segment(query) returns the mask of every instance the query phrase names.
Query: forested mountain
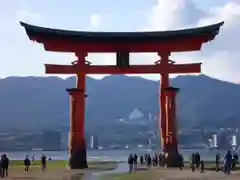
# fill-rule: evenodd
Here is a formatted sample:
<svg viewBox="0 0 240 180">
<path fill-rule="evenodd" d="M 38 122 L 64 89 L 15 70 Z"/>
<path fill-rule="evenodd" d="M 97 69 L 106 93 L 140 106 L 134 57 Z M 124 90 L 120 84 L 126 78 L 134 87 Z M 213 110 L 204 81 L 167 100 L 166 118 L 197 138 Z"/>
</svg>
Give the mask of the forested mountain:
<svg viewBox="0 0 240 180">
<path fill-rule="evenodd" d="M 57 77 L 9 77 L 4 79 L 0 79 L 0 129 L 4 128 L 37 129 L 49 127 L 56 127 L 68 126 L 69 122 L 69 98 L 65 88 L 70 88 L 75 86 L 75 78 L 62 79 Z M 138 77 L 130 77 L 122 75 L 114 75 L 98 80 L 88 77 L 87 80 L 87 91 L 88 95 L 86 107 L 86 127 L 95 129 L 107 124 L 110 125 L 117 119 L 123 117 L 127 117 L 133 109 L 137 108 L 146 115 L 150 113 L 157 115 L 159 110 L 158 108 L 159 96 L 159 82 L 148 80 Z M 225 119 L 235 119 L 231 121 L 238 125 L 240 124 L 240 85 L 230 83 L 217 80 L 204 75 L 197 76 L 179 76 L 171 80 L 172 85 L 181 89 L 177 97 L 179 123 L 183 126 L 203 126 L 208 124 L 214 126 L 220 122 L 226 124 Z"/>
</svg>

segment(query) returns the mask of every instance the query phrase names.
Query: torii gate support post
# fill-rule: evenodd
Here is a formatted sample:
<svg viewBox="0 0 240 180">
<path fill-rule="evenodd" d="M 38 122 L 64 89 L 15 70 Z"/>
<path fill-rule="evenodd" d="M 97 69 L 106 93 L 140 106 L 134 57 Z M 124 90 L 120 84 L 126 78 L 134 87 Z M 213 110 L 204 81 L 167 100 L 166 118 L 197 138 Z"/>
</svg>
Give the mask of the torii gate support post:
<svg viewBox="0 0 240 180">
<path fill-rule="evenodd" d="M 77 79 L 76 86 L 77 88 L 68 89 L 67 91 L 69 92 L 70 98 L 70 136 L 71 134 L 70 141 L 70 148 L 69 146 L 70 153 L 69 164 L 71 169 L 79 169 L 88 168 L 87 161 L 86 145 L 84 133 L 85 105 L 85 98 L 88 96 L 85 94 L 86 78 L 86 74 L 84 70 L 79 72 L 77 74 Z M 79 53 L 81 54 L 76 54 L 78 58 L 79 59 L 75 62 L 78 63 L 76 65 L 80 68 L 84 68 L 86 65 L 85 62 L 86 53 Z"/>
<path fill-rule="evenodd" d="M 176 107 L 175 100 L 178 89 L 169 87 L 169 73 L 162 73 L 161 75 L 160 96 L 160 111 L 161 113 L 159 117 L 159 125 L 160 125 L 159 129 L 161 132 L 161 139 L 164 152 L 168 157 L 168 166 L 179 166 L 178 161 L 179 157 L 178 148 L 177 135 L 176 122 Z M 161 58 L 161 60 L 159 64 L 163 66 L 167 69 L 171 68 L 170 67 L 169 58 L 171 54 L 170 52 L 159 52 L 158 54 Z"/>
<path fill-rule="evenodd" d="M 179 90 L 179 88 L 169 87 L 163 89 L 166 101 L 165 107 L 166 117 L 166 125 L 164 129 L 166 129 L 166 134 L 165 145 L 164 150 L 166 154 L 167 152 L 167 165 L 171 167 L 179 167 L 179 155 L 178 148 L 177 131 L 177 127 L 176 108 L 176 97 L 177 93 Z"/>
<path fill-rule="evenodd" d="M 161 142 L 164 149 L 165 149 L 167 139 L 166 134 L 166 130 L 167 130 L 166 126 L 167 120 L 167 116 L 166 112 L 167 112 L 165 108 L 166 102 L 166 97 L 164 92 L 164 88 L 167 88 L 169 85 L 169 74 L 167 73 L 162 73 L 161 76 L 160 89 L 159 110 L 160 115 L 159 116 L 159 130 L 161 133 Z M 166 67 L 167 68 L 168 68 L 169 62 L 168 63 L 169 59 L 170 53 L 163 53 L 159 52 L 158 54 L 161 59 L 160 64 L 161 65 Z"/>
<path fill-rule="evenodd" d="M 87 162 L 86 146 L 84 132 L 84 119 L 81 119 L 82 115 L 81 108 L 81 98 L 80 98 L 84 92 L 80 89 L 76 88 L 67 89 L 67 90 L 70 96 L 70 133 L 69 154 L 69 165 L 71 169 L 81 169 L 86 168 L 88 167 Z M 85 96 L 84 99 L 87 95 L 83 95 Z"/>
</svg>

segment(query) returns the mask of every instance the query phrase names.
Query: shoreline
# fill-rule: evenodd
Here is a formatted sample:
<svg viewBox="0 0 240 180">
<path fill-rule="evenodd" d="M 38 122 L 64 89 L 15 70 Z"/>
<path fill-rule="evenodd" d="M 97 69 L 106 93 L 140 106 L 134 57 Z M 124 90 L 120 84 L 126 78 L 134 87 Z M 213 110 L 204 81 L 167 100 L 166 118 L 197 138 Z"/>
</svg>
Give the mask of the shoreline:
<svg viewBox="0 0 240 180">
<path fill-rule="evenodd" d="M 151 166 L 148 170 L 145 165 L 138 165 L 138 168 L 133 173 L 129 174 L 128 171 L 128 166 L 127 162 L 121 161 L 122 162 L 116 161 L 94 161 L 88 162 L 89 166 L 87 169 L 71 170 L 67 167 L 68 161 L 66 160 L 47 160 L 47 168 L 46 172 L 41 172 L 40 167 L 40 160 L 35 160 L 33 164 L 30 167 L 30 172 L 24 172 L 24 164 L 23 160 L 10 160 L 10 165 L 9 169 L 10 175 L 10 180 L 21 179 L 28 179 L 33 178 L 37 180 L 48 179 L 61 179 L 64 177 L 67 179 L 74 177 L 78 177 L 78 179 L 93 180 L 91 179 L 98 180 L 116 180 L 121 179 L 132 180 L 136 179 L 141 180 L 146 179 L 152 180 L 151 177 L 163 177 L 167 179 L 176 178 L 179 176 L 183 177 L 180 179 L 186 180 L 182 178 L 196 177 L 201 178 L 210 175 L 210 178 L 217 176 L 222 176 L 226 175 L 222 172 L 215 172 L 215 161 L 207 161 L 205 164 L 205 174 L 201 176 L 199 169 L 196 169 L 196 172 L 191 172 L 191 167 L 189 162 L 184 162 L 184 167 L 182 171 L 178 168 L 171 168 L 155 167 Z M 237 170 L 234 171 L 234 173 L 239 173 L 239 165 L 237 165 Z M 221 162 L 220 167 L 224 166 Z"/>
</svg>

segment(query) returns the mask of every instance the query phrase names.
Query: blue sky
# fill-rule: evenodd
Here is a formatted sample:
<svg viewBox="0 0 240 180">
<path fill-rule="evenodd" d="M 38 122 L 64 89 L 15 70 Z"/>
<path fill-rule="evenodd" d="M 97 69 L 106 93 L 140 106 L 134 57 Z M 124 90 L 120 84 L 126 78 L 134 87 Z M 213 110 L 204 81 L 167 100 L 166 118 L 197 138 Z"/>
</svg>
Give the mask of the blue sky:
<svg viewBox="0 0 240 180">
<path fill-rule="evenodd" d="M 2 33 L 0 35 L 0 46 L 1 66 L 0 77 L 15 76 L 46 76 L 44 73 L 44 63 L 63 64 L 68 64 L 74 60 L 74 56 L 68 54 L 45 52 L 41 45 L 31 42 L 26 35 L 23 29 L 17 22 L 22 21 L 36 25 L 57 28 L 78 30 L 101 31 L 127 31 L 175 29 L 186 27 L 192 27 L 209 24 L 227 19 L 229 21 L 228 28 L 225 28 L 216 43 L 205 47 L 202 54 L 198 53 L 196 54 L 178 55 L 173 57 L 179 58 L 179 63 L 191 58 L 190 62 L 202 61 L 202 59 L 212 59 L 212 61 L 206 62 L 204 68 L 204 73 L 217 78 L 235 82 L 239 82 L 234 78 L 240 77 L 240 73 L 226 61 L 222 60 L 223 65 L 212 70 L 213 62 L 220 57 L 227 57 L 231 50 L 231 56 L 238 56 L 237 49 L 233 50 L 220 44 L 221 40 L 231 39 L 230 29 L 234 32 L 239 24 L 233 23 L 239 16 L 237 11 L 240 6 L 239 1 L 235 0 L 137 0 L 124 0 L 120 1 L 104 0 L 99 1 L 95 0 L 53 0 L 49 1 L 45 0 L 38 1 L 28 0 L 2 0 L 0 3 L 0 28 Z M 114 63 L 113 55 L 104 55 L 96 54 L 90 56 L 94 64 L 109 64 Z M 136 63 L 152 63 L 154 60 L 152 55 L 147 55 L 143 56 L 137 55 L 131 60 Z M 157 79 L 160 75 L 146 76 L 143 77 Z M 210 50 L 215 53 L 209 53 Z"/>
</svg>

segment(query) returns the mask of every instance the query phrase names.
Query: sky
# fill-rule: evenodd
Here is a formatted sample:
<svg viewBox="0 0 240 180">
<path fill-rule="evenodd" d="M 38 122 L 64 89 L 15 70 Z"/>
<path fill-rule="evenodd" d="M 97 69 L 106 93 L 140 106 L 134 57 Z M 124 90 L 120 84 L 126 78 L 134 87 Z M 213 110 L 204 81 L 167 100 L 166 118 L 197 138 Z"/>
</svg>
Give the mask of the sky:
<svg viewBox="0 0 240 180">
<path fill-rule="evenodd" d="M 19 25 L 19 21 L 26 22 L 35 25 L 53 28 L 84 31 L 146 31 L 169 30 L 198 27 L 224 21 L 226 21 L 215 40 L 203 46 L 201 52 L 181 53 L 173 53 L 170 59 L 180 63 L 184 63 L 203 62 L 202 73 L 215 78 L 236 83 L 240 83 L 240 37 L 239 33 L 240 25 L 240 0 L 130 0 L 123 0 L 119 1 L 107 0 L 43 0 L 39 1 L 33 0 L 0 0 L 0 7 L 0 78 L 4 78 L 10 76 L 47 76 L 44 71 L 44 63 L 55 64 L 69 64 L 76 59 L 75 55 L 64 53 L 46 52 L 42 46 L 29 40 L 23 28 Z M 88 58 L 93 64 L 104 65 L 116 63 L 114 54 L 89 54 Z M 131 64 L 152 64 L 159 58 L 154 54 L 145 54 L 131 54 Z M 153 75 L 141 75 L 142 77 L 155 80 L 159 79 L 159 74 Z M 94 75 L 95 79 L 103 77 L 98 75 Z M 61 78 L 66 76 L 59 75 Z"/>
</svg>

